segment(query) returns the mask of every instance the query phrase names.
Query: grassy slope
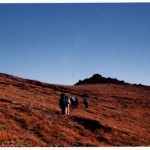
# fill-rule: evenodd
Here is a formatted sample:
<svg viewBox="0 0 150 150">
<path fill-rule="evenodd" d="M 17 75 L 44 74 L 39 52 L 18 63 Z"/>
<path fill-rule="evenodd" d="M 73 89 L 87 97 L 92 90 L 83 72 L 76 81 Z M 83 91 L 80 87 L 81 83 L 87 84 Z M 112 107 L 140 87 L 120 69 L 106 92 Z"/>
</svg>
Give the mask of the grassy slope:
<svg viewBox="0 0 150 150">
<path fill-rule="evenodd" d="M 150 114 L 149 110 L 150 106 L 150 87 L 144 87 L 129 85 L 121 85 L 105 84 L 91 85 L 69 86 L 54 85 L 26 80 L 19 78 L 0 74 L 0 146 L 150 146 Z M 64 92 L 70 96 L 78 96 L 80 101 L 78 109 L 74 110 L 71 109 L 70 115 L 66 116 L 60 115 L 60 109 L 58 105 L 60 94 Z M 88 109 L 85 109 L 83 103 L 83 94 L 88 92 L 89 96 L 90 105 Z"/>
</svg>

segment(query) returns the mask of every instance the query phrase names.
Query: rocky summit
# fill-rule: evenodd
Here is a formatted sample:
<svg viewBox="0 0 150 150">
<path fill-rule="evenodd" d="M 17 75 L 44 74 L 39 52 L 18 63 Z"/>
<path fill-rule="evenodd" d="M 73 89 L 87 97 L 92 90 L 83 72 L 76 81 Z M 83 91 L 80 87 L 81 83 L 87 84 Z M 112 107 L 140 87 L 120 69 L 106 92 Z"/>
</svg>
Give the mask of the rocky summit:
<svg viewBox="0 0 150 150">
<path fill-rule="evenodd" d="M 121 81 L 115 78 L 115 79 L 108 77 L 110 78 L 106 78 L 99 74 L 95 74 L 90 78 L 89 78 L 82 80 L 78 80 L 80 81 L 75 84 L 75 85 L 90 84 L 105 83 L 120 84 L 129 84 L 124 82 L 126 81 Z"/>
</svg>

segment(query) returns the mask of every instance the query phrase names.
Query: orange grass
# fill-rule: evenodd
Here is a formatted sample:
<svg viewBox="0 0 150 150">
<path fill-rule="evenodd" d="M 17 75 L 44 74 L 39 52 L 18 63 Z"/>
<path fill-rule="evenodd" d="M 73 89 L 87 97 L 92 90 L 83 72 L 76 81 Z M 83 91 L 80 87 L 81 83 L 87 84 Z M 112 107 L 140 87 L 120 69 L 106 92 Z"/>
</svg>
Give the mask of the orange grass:
<svg viewBox="0 0 150 150">
<path fill-rule="evenodd" d="M 149 146 L 150 144 L 150 87 L 133 85 L 101 84 L 87 85 L 71 86 L 55 85 L 44 83 L 37 81 L 27 80 L 4 74 L 0 74 L 0 146 L 73 146 Z M 77 96 L 79 99 L 79 109 L 73 110 L 70 106 L 70 115 L 64 116 L 60 115 L 59 100 L 60 94 L 63 92 L 70 96 Z M 85 109 L 83 103 L 84 93 L 88 93 L 89 103 L 89 108 Z"/>
</svg>

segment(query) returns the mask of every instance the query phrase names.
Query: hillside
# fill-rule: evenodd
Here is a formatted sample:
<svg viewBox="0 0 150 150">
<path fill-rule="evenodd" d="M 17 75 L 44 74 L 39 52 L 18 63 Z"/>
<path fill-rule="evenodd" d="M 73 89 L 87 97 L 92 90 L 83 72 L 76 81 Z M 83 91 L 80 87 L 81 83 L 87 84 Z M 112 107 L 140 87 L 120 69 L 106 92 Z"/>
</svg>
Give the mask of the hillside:
<svg viewBox="0 0 150 150">
<path fill-rule="evenodd" d="M 115 84 L 111 83 L 107 84 L 87 84 L 68 86 L 50 84 L 39 82 L 41 81 L 28 80 L 5 74 L 0 74 L 0 146 L 73 146 L 71 147 L 78 146 L 150 146 L 150 87 L 146 86 L 140 86 L 128 84 Z M 67 94 L 69 96 L 76 96 L 80 99 L 79 108 L 73 110 L 71 107 L 70 115 L 60 115 L 59 101 L 60 95 L 62 92 Z M 89 108 L 84 108 L 83 99 L 85 93 L 88 93 L 89 103 Z"/>
</svg>

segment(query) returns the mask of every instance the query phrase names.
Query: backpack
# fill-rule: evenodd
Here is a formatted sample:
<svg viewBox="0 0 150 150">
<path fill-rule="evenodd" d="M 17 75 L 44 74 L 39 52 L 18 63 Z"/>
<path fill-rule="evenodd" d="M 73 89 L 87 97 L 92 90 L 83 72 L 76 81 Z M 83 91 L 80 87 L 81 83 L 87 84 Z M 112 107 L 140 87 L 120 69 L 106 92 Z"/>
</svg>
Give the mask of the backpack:
<svg viewBox="0 0 150 150">
<path fill-rule="evenodd" d="M 70 104 L 69 101 L 68 96 L 65 96 L 65 102 L 67 105 Z"/>
<path fill-rule="evenodd" d="M 72 101 L 74 102 L 76 100 L 75 97 L 72 97 Z"/>
<path fill-rule="evenodd" d="M 79 102 L 78 98 L 75 98 L 77 104 L 78 102 L 79 104 Z"/>
<path fill-rule="evenodd" d="M 65 106 L 66 105 L 66 101 L 64 93 L 63 95 L 62 93 L 60 98 L 59 105 L 61 106 Z"/>
<path fill-rule="evenodd" d="M 86 98 L 84 98 L 84 103 L 88 103 L 88 99 Z"/>
</svg>

